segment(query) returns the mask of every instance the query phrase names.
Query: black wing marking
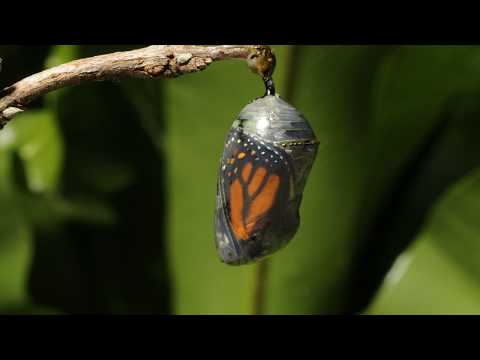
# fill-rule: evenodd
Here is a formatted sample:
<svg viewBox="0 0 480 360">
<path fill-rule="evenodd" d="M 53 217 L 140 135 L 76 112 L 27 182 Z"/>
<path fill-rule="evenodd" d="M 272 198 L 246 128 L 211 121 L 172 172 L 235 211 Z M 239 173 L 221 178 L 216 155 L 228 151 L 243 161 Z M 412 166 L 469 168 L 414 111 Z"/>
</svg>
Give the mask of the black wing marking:
<svg viewBox="0 0 480 360">
<path fill-rule="evenodd" d="M 229 133 L 225 142 L 225 148 L 222 157 L 220 167 L 220 173 L 218 185 L 218 191 L 225 217 L 228 221 L 228 225 L 231 235 L 232 233 L 229 201 L 230 195 L 230 187 L 235 180 L 239 179 L 243 189 L 243 219 L 246 219 L 250 204 L 262 190 L 267 182 L 270 174 L 277 174 L 281 180 L 281 187 L 278 198 L 280 202 L 285 203 L 288 198 L 288 193 L 290 189 L 291 178 L 291 174 L 288 156 L 283 149 L 279 149 L 270 144 L 263 141 L 256 136 L 247 134 L 240 128 L 234 128 Z M 250 196 L 248 195 L 247 188 L 253 176 L 259 167 L 264 167 L 267 171 L 267 175 L 263 178 L 262 182 L 255 192 Z M 242 176 L 242 172 L 247 163 L 253 164 L 247 180 L 245 181 Z"/>
</svg>

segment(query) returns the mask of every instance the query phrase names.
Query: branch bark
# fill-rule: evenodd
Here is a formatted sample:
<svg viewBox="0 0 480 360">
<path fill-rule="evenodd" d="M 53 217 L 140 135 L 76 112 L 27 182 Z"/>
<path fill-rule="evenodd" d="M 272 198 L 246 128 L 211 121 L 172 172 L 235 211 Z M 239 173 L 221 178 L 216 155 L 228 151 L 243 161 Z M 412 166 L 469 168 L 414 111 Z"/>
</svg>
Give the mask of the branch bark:
<svg viewBox="0 0 480 360">
<path fill-rule="evenodd" d="M 118 52 L 81 59 L 54 67 L 27 77 L 4 89 L 0 93 L 0 129 L 16 115 L 24 110 L 25 106 L 33 100 L 47 93 L 63 87 L 76 85 L 90 81 L 116 80 L 127 77 L 144 78 L 170 78 L 185 74 L 203 70 L 214 61 L 229 59 L 248 59 L 251 55 L 267 48 L 267 46 L 253 45 L 192 46 L 188 45 L 154 45 L 147 47 L 130 51 Z"/>
</svg>

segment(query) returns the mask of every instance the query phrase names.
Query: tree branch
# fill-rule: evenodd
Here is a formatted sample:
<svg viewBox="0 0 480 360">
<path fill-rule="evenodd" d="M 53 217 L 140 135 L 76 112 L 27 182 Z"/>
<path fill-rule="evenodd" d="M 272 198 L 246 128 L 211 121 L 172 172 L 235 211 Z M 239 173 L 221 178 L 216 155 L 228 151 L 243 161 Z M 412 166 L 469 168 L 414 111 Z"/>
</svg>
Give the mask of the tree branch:
<svg viewBox="0 0 480 360">
<path fill-rule="evenodd" d="M 145 48 L 96 56 L 77 60 L 48 69 L 25 78 L 4 89 L 0 93 L 0 129 L 18 113 L 22 112 L 24 107 L 33 100 L 47 93 L 63 87 L 75 85 L 90 81 L 116 80 L 127 77 L 146 78 L 156 78 L 160 77 L 171 78 L 184 74 L 203 70 L 214 61 L 228 59 L 248 59 L 251 54 L 265 50 L 266 46 L 248 45 L 199 46 L 181 45 L 154 45 Z"/>
</svg>

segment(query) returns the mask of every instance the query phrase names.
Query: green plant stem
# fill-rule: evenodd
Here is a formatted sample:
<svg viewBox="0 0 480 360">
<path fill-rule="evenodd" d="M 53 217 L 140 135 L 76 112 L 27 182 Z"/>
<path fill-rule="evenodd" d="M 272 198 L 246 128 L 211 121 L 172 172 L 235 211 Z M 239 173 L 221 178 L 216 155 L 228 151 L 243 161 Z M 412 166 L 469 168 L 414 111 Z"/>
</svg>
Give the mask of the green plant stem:
<svg viewBox="0 0 480 360">
<path fill-rule="evenodd" d="M 260 263 L 256 265 L 255 272 L 255 283 L 253 304 L 253 308 L 252 315 L 261 315 L 264 313 L 265 299 L 265 295 L 267 279 L 267 275 L 269 266 L 269 260 L 264 258 Z"/>
</svg>

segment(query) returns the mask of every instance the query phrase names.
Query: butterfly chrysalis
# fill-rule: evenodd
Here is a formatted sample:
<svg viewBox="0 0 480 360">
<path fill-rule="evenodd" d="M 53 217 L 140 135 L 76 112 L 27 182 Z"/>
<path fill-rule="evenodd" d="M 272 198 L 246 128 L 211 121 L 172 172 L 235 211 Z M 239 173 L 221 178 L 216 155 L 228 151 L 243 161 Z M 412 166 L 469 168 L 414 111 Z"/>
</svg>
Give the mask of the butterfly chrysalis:
<svg viewBox="0 0 480 360">
<path fill-rule="evenodd" d="M 264 79 L 267 91 L 264 96 L 253 101 L 244 107 L 233 124 L 226 138 L 217 184 L 217 196 L 215 220 L 216 246 L 220 259 L 227 264 L 238 265 L 249 263 L 268 256 L 286 245 L 294 236 L 299 226 L 299 209 L 305 184 L 316 155 L 318 144 L 315 134 L 304 116 L 294 107 L 279 97 L 275 92 L 270 72 Z"/>
</svg>

